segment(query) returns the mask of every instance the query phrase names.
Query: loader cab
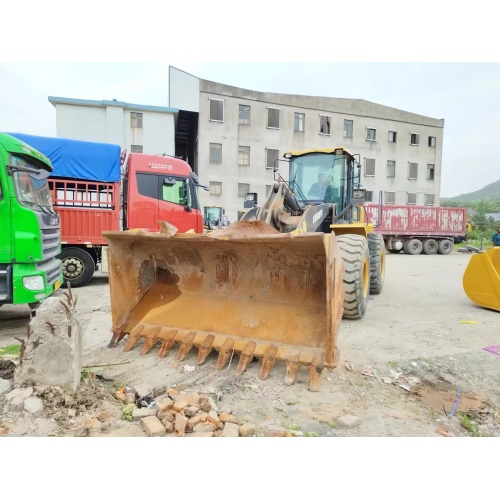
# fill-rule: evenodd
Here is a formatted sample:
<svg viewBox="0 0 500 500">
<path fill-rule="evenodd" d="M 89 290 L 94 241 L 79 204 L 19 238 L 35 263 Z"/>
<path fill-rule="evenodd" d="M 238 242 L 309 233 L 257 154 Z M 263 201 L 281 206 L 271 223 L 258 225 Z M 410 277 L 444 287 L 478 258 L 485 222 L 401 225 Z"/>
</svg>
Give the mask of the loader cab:
<svg viewBox="0 0 500 500">
<path fill-rule="evenodd" d="M 342 147 L 331 149 L 319 149 L 285 153 L 284 157 L 290 162 L 289 173 L 289 181 L 290 187 L 295 193 L 298 201 L 304 206 L 325 203 L 330 203 L 336 205 L 336 212 L 340 213 L 351 201 L 354 186 L 359 183 L 359 162 L 356 162 L 354 156 Z"/>
</svg>

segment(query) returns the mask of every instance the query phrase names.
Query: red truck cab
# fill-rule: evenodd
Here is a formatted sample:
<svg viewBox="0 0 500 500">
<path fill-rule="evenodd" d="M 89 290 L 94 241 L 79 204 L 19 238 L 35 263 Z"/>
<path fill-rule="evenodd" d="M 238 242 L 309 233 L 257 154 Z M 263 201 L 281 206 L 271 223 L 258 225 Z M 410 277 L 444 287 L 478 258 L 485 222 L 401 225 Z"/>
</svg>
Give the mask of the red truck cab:
<svg viewBox="0 0 500 500">
<path fill-rule="evenodd" d="M 196 190 L 197 178 L 187 163 L 175 157 L 137 153 L 131 153 L 128 158 L 123 188 L 123 197 L 124 229 L 140 229 L 154 232 L 159 231 L 159 220 L 168 222 L 173 225 L 182 233 L 192 229 L 197 233 L 203 233 L 203 217 Z"/>
</svg>

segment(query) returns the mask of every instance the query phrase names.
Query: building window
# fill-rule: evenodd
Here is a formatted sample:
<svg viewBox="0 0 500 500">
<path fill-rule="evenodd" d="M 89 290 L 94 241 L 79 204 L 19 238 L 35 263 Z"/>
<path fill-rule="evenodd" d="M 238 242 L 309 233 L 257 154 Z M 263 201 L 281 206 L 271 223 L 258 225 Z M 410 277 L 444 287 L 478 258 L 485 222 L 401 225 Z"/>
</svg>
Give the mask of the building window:
<svg viewBox="0 0 500 500">
<path fill-rule="evenodd" d="M 430 136 L 428 138 L 428 146 L 431 147 L 436 147 L 436 137 Z"/>
<path fill-rule="evenodd" d="M 396 193 L 395 192 L 387 191 L 385 193 L 385 203 L 388 204 L 395 204 L 395 197 Z"/>
<path fill-rule="evenodd" d="M 278 129 L 280 128 L 280 110 L 281 109 L 268 107 L 267 110 L 267 128 Z"/>
<path fill-rule="evenodd" d="M 278 149 L 274 149 L 266 148 L 266 168 L 271 169 L 274 167 L 275 160 L 279 159 L 279 151 Z"/>
<path fill-rule="evenodd" d="M 408 179 L 411 180 L 416 180 L 418 177 L 418 163 L 409 163 L 408 174 Z"/>
<path fill-rule="evenodd" d="M 141 145 L 131 145 L 131 153 L 143 153 L 143 146 Z"/>
<path fill-rule="evenodd" d="M 321 115 L 320 113 L 319 118 L 319 134 L 324 135 L 330 135 L 330 131 L 331 117 L 326 115 Z"/>
<path fill-rule="evenodd" d="M 392 143 L 396 143 L 397 141 L 397 132 L 393 131 L 389 131 L 388 134 L 388 142 Z"/>
<path fill-rule="evenodd" d="M 218 164 L 222 163 L 222 144 L 210 143 L 210 154 L 209 163 Z"/>
<path fill-rule="evenodd" d="M 242 183 L 238 183 L 238 197 L 244 197 L 249 193 L 250 189 L 250 185 L 248 184 Z"/>
<path fill-rule="evenodd" d="M 131 112 L 130 116 L 131 120 L 131 127 L 134 128 L 143 128 L 143 113 L 141 113 Z"/>
<path fill-rule="evenodd" d="M 272 186 L 273 185 L 266 185 L 266 198 L 268 197 L 270 192 L 271 192 Z"/>
<path fill-rule="evenodd" d="M 240 146 L 239 145 L 238 152 L 238 165 L 242 167 L 246 167 L 250 166 L 250 147 Z"/>
<path fill-rule="evenodd" d="M 415 133 L 411 133 L 410 136 L 410 145 L 414 146 L 418 146 L 419 144 L 419 138 L 420 134 Z"/>
<path fill-rule="evenodd" d="M 391 160 L 388 160 L 387 163 L 387 177 L 395 177 L 395 172 L 396 162 Z"/>
<path fill-rule="evenodd" d="M 210 181 L 209 184 L 209 194 L 213 196 L 221 196 L 222 194 L 222 182 L 214 182 Z"/>
<path fill-rule="evenodd" d="M 304 132 L 305 113 L 294 113 L 294 131 L 297 132 Z"/>
<path fill-rule="evenodd" d="M 373 200 L 373 191 L 365 191 L 364 201 L 365 200 L 367 202 L 372 202 Z"/>
<path fill-rule="evenodd" d="M 376 140 L 376 134 L 377 130 L 372 128 L 367 128 L 366 131 L 366 140 L 369 141 L 375 142 Z"/>
<path fill-rule="evenodd" d="M 239 107 L 239 124 L 246 125 L 250 125 L 251 110 L 251 106 L 245 105 L 240 104 Z"/>
<path fill-rule="evenodd" d="M 416 205 L 416 201 L 417 195 L 416 193 L 407 193 L 407 205 Z"/>
<path fill-rule="evenodd" d="M 209 120 L 217 122 L 224 122 L 224 101 L 219 99 L 212 99 L 212 98 L 208 100 L 210 104 L 209 115 Z"/>
<path fill-rule="evenodd" d="M 434 180 L 435 166 L 434 164 L 428 164 L 427 167 L 427 180 Z"/>
<path fill-rule="evenodd" d="M 426 193 L 425 196 L 425 205 L 433 206 L 434 204 L 435 195 L 434 194 L 430 194 Z"/>
<path fill-rule="evenodd" d="M 352 138 L 353 136 L 353 121 L 351 120 L 344 120 L 343 137 L 346 138 Z"/>
<path fill-rule="evenodd" d="M 375 159 L 365 158 L 365 176 L 371 176 L 371 177 L 375 176 Z"/>
</svg>

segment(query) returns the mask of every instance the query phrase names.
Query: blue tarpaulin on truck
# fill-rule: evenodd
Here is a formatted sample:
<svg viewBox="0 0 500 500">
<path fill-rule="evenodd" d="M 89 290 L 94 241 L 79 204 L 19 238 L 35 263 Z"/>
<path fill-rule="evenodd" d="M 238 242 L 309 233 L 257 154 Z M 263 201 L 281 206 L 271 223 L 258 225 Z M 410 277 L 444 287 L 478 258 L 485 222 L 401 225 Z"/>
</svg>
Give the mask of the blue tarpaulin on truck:
<svg viewBox="0 0 500 500">
<path fill-rule="evenodd" d="M 59 177 L 91 181 L 110 182 L 120 182 L 120 158 L 121 150 L 120 146 L 111 144 L 91 142 L 62 138 L 55 138 L 7 132 L 8 134 L 21 140 L 48 157 L 52 162 L 54 169 L 49 177 Z"/>
</svg>

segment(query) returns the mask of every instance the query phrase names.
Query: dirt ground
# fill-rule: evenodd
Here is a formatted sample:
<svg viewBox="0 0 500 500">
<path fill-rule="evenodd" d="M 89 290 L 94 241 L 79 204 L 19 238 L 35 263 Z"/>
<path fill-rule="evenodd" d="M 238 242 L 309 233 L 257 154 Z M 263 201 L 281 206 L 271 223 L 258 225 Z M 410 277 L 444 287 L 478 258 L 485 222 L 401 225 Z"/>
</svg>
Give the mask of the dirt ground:
<svg viewBox="0 0 500 500">
<path fill-rule="evenodd" d="M 98 274 L 87 287 L 73 290 L 79 298 L 77 309 L 84 331 L 84 366 L 95 374 L 82 383 L 84 390 L 99 394 L 99 404 L 87 406 L 87 434 L 105 436 L 144 436 L 141 426 L 122 419 L 119 404 L 106 397 L 119 386 L 147 385 L 158 394 L 168 387 L 212 395 L 222 412 L 231 412 L 242 421 L 256 424 L 260 436 L 268 426 L 281 426 L 299 436 L 500 436 L 500 356 L 483 350 L 486 346 L 500 345 L 499 313 L 475 307 L 464 294 L 461 279 L 471 255 L 454 252 L 447 256 L 387 254 L 385 286 L 381 295 L 371 296 L 365 318 L 357 321 L 342 321 L 338 342 L 340 361 L 336 370 L 325 370 L 319 392 L 308 392 L 308 370 L 301 367 L 295 386 L 284 386 L 285 365 L 277 362 L 267 381 L 258 379 L 260 362 L 252 362 L 242 376 L 235 375 L 237 358 L 221 372 L 214 372 L 217 354 L 213 352 L 202 366 L 197 366 L 195 349 L 181 364 L 175 361 L 176 348 L 160 361 L 157 356 L 158 345 L 145 356 L 140 355 L 141 343 L 128 353 L 123 352 L 124 342 L 112 349 L 108 348 L 111 320 L 107 277 Z M 16 343 L 13 337 L 24 337 L 29 319 L 29 308 L 5 306 L 0 309 L 0 347 Z M 82 423 L 41 419 L 37 422 L 24 422 L 27 432 L 37 435 L 79 435 Z M 453 416 L 449 417 L 459 390 L 460 394 Z M 22 425 L 10 418 L 13 429 Z M 91 418 L 96 425 L 88 425 Z"/>
</svg>

